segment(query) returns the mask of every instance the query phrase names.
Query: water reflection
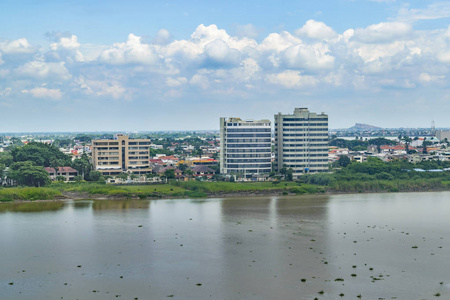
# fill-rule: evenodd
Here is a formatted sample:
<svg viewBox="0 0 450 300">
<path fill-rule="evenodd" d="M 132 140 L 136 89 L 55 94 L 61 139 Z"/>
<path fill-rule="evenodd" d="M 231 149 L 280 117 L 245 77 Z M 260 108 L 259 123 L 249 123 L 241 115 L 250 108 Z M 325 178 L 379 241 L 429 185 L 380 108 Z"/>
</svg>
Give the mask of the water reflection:
<svg viewBox="0 0 450 300">
<path fill-rule="evenodd" d="M 124 210 L 122 211 L 133 209 L 148 209 L 149 207 L 149 201 L 143 200 L 98 200 L 92 202 L 92 208 L 95 213 L 95 211 L 108 210 Z"/>
<path fill-rule="evenodd" d="M 56 211 L 61 209 L 65 206 L 64 202 L 57 201 L 51 202 L 34 202 L 12 203 L 0 203 L 0 213 L 7 212 L 11 212 L 30 213 L 35 212 L 52 211 Z"/>
</svg>

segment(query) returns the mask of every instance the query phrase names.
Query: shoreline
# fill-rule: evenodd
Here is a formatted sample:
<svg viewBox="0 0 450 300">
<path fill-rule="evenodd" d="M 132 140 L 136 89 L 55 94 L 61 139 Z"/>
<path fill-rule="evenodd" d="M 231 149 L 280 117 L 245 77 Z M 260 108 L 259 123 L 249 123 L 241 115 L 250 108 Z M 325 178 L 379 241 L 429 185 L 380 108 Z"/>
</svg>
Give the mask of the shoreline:
<svg viewBox="0 0 450 300">
<path fill-rule="evenodd" d="M 201 197 L 193 197 L 177 195 L 161 195 L 157 197 L 147 197 L 143 198 L 136 195 L 131 197 L 125 197 L 116 195 L 98 194 L 91 194 L 80 192 L 62 192 L 62 196 L 59 196 L 53 199 L 38 199 L 34 200 L 20 199 L 8 201 L 0 201 L 0 205 L 4 203 L 27 203 L 50 202 L 61 202 L 83 200 L 154 200 L 177 199 L 195 199 L 218 198 L 252 197 L 279 196 L 305 196 L 328 195 L 359 194 L 399 193 L 412 193 L 439 192 L 450 191 L 450 187 L 449 189 L 415 190 L 387 191 L 389 190 L 381 191 L 327 191 L 323 192 L 298 194 L 294 193 L 283 194 L 284 189 L 270 190 L 257 190 L 247 191 L 225 192 L 216 192 L 206 193 L 206 195 Z"/>
</svg>

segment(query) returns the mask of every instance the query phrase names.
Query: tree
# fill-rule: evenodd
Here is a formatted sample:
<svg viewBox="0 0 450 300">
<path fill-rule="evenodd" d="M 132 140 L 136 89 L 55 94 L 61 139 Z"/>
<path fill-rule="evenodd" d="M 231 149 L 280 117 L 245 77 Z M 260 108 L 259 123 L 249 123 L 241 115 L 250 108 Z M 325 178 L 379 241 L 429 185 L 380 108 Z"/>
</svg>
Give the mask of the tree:
<svg viewBox="0 0 450 300">
<path fill-rule="evenodd" d="M 89 175 L 89 181 L 99 181 L 104 180 L 102 173 L 99 171 L 91 171 Z"/>
<path fill-rule="evenodd" d="M 124 173 L 122 173 L 118 175 L 116 175 L 116 179 L 117 178 L 121 179 L 125 181 L 128 179 L 128 173 L 122 172 Z"/>
<path fill-rule="evenodd" d="M 168 179 L 174 179 L 175 177 L 175 170 L 173 169 L 166 169 L 164 172 L 164 176 Z"/>
<path fill-rule="evenodd" d="M 347 167 L 351 162 L 349 157 L 345 155 L 341 155 L 338 160 L 338 165 L 342 167 Z"/>
<path fill-rule="evenodd" d="M 72 167 L 78 171 L 78 172 L 82 177 L 84 179 L 88 178 L 90 172 L 92 168 L 92 166 L 87 155 L 84 152 L 81 157 L 82 158 L 76 159 L 72 162 Z"/>
<path fill-rule="evenodd" d="M 67 166 L 71 165 L 71 157 L 61 152 L 57 147 L 47 144 L 35 142 L 31 142 L 26 145 L 22 147 L 18 147 L 11 150 L 14 162 L 27 161 L 32 161 L 35 165 L 47 167 L 51 166 L 53 160 L 58 160 L 61 165 Z"/>
<path fill-rule="evenodd" d="M 57 176 L 56 177 L 56 181 L 63 182 L 67 179 L 65 178 L 67 177 L 59 175 Z"/>
<path fill-rule="evenodd" d="M 183 164 L 179 164 L 178 167 L 178 169 L 182 171 L 183 172 L 189 167 L 187 165 L 182 163 Z"/>
<path fill-rule="evenodd" d="M 184 172 L 188 177 L 190 179 L 194 173 L 191 169 L 189 169 Z"/>
<path fill-rule="evenodd" d="M 36 166 L 33 162 L 29 161 L 22 162 L 17 162 L 12 164 L 10 168 L 11 168 L 10 177 L 15 180 L 16 180 L 19 185 L 35 186 L 36 187 L 44 186 L 51 183 L 48 172 L 41 166 Z"/>
<path fill-rule="evenodd" d="M 13 157 L 10 152 L 0 152 L 0 164 L 2 164 L 8 167 L 13 163 Z"/>
<path fill-rule="evenodd" d="M 292 181 L 293 179 L 293 169 L 291 168 L 289 168 L 286 173 L 286 178 L 288 181 Z"/>
</svg>

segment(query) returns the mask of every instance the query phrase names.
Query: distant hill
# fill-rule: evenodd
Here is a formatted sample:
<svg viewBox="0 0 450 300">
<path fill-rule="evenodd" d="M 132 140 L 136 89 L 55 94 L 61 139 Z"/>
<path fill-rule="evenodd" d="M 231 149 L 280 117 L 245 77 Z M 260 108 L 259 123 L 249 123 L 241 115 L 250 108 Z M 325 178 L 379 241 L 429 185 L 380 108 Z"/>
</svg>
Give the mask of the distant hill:
<svg viewBox="0 0 450 300">
<path fill-rule="evenodd" d="M 382 130 L 382 128 L 366 124 L 358 123 L 355 124 L 355 125 L 347 129 L 347 131 L 371 131 Z"/>
</svg>

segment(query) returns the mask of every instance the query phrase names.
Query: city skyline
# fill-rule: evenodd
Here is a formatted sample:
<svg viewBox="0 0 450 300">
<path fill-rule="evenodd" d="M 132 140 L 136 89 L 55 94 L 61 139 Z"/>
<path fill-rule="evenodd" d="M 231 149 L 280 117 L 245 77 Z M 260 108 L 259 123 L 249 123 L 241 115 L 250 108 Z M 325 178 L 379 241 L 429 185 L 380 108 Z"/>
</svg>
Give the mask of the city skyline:
<svg viewBox="0 0 450 300">
<path fill-rule="evenodd" d="M 110 1 L 106 3 L 86 1 L 71 4 L 48 0 L 35 3 L 28 1 L 2 1 L 0 8 L 0 132 L 111 131 L 214 130 L 218 129 L 218 118 L 224 116 L 240 116 L 244 119 L 271 119 L 274 114 L 304 107 L 329 114 L 329 128 L 347 128 L 358 122 L 388 128 L 411 127 L 429 127 L 433 119 L 437 127 L 449 127 L 445 108 L 448 102 L 450 55 L 450 3 L 431 1 L 359 0 L 322 1 L 318 3 L 291 1 L 280 4 L 274 1 L 210 3 L 205 1 L 185 2 Z"/>
</svg>

